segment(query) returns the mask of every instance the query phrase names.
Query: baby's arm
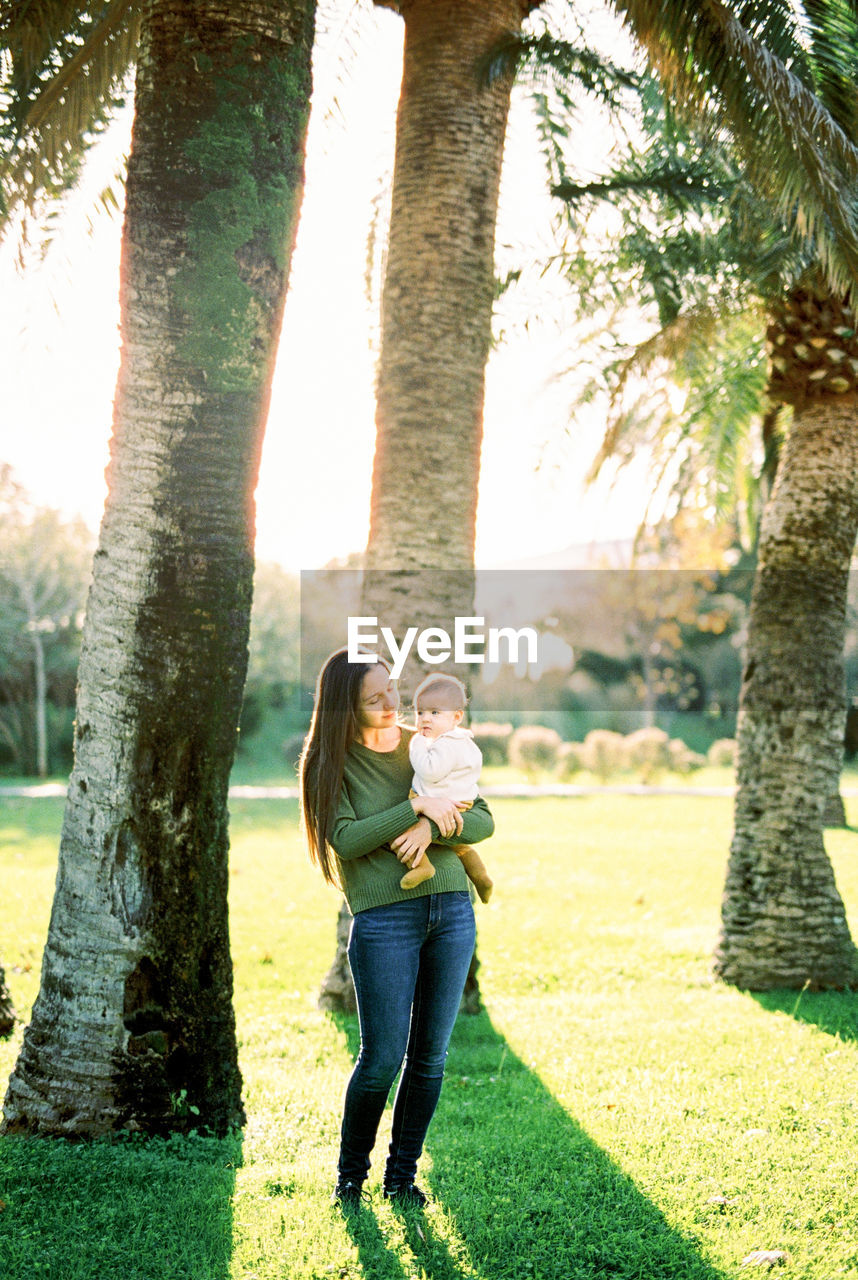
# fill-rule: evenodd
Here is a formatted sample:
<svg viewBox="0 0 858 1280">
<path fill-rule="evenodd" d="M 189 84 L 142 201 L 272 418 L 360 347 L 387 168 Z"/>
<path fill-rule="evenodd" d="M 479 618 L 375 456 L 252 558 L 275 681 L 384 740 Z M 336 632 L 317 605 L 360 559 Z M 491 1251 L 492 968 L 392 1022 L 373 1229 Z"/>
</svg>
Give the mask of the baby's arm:
<svg viewBox="0 0 858 1280">
<path fill-rule="evenodd" d="M 412 738 L 409 747 L 410 760 L 415 772 L 424 784 L 438 786 L 452 771 L 470 763 L 471 755 L 466 750 L 472 740 L 466 739 L 456 739 L 444 735 L 433 740 L 416 733 Z"/>
</svg>

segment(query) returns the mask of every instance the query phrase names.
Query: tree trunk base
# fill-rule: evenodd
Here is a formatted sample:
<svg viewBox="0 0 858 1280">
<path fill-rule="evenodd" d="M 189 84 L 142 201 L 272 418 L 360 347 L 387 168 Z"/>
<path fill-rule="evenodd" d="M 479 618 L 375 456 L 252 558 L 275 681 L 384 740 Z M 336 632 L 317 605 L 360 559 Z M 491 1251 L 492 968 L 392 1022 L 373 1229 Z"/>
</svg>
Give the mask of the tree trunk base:
<svg viewBox="0 0 858 1280">
<path fill-rule="evenodd" d="M 848 825 L 843 798 L 838 792 L 826 798 L 822 821 L 823 827 L 842 828 L 847 828 Z"/>
<path fill-rule="evenodd" d="M 335 955 L 330 968 L 324 978 L 320 990 L 317 1003 L 319 1008 L 332 1012 L 355 1013 L 357 1009 L 356 996 L 347 954 L 347 949 L 352 917 L 345 902 L 342 902 L 337 920 Z"/>
<path fill-rule="evenodd" d="M 715 955 L 714 973 L 721 981 L 745 990 L 845 990 L 858 984 L 858 955 L 849 932 L 845 910 L 823 847 L 821 829 L 787 824 L 773 830 L 758 820 L 752 833 L 735 834 L 722 905 L 722 929 Z M 785 880 L 782 869 L 785 864 L 792 866 L 793 876 Z"/>
<path fill-rule="evenodd" d="M 321 985 L 317 1002 L 319 1008 L 327 1011 L 351 1014 L 357 1011 L 356 997 L 347 954 L 348 941 L 352 916 L 344 902 L 338 915 L 336 950 L 332 963 Z M 477 1014 L 483 1009 L 477 975 L 479 961 L 475 950 L 469 968 L 459 1012 L 471 1015 Z"/>
<path fill-rule="evenodd" d="M 11 1001 L 11 997 L 5 982 L 5 976 L 2 966 L 0 966 L 0 1037 L 4 1038 L 9 1036 L 13 1031 L 16 1020 L 16 1014 Z"/>
<path fill-rule="evenodd" d="M 477 976 L 477 971 L 479 967 L 479 960 L 476 951 L 473 955 L 466 980 L 459 1012 L 463 1014 L 474 1015 L 478 1014 L 482 1008 L 481 996 Z"/>
</svg>

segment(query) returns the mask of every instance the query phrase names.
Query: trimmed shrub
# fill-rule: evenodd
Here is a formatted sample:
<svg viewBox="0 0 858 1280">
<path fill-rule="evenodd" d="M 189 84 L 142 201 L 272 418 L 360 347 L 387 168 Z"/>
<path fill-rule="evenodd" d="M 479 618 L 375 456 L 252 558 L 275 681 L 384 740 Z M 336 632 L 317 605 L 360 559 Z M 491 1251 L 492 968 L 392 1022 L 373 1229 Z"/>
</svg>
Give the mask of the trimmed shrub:
<svg viewBox="0 0 858 1280">
<path fill-rule="evenodd" d="M 623 735 L 610 730 L 599 729 L 588 733 L 582 745 L 581 759 L 584 767 L 597 776 L 603 782 L 614 773 L 622 769 L 625 760 Z"/>
<path fill-rule="evenodd" d="M 513 731 L 513 727 L 511 723 L 484 722 L 479 724 L 473 724 L 469 726 L 474 736 L 475 743 L 482 753 L 484 765 L 505 765 L 509 763 L 509 744 Z"/>
<path fill-rule="evenodd" d="M 558 753 L 558 778 L 562 781 L 567 781 L 573 777 L 585 767 L 584 758 L 584 745 L 576 742 L 563 742 L 560 747 Z"/>
<path fill-rule="evenodd" d="M 667 733 L 655 727 L 646 727 L 629 734 L 624 740 L 624 751 L 628 766 L 638 771 L 643 782 L 652 781 L 662 772 L 671 768 L 670 740 Z"/>
<path fill-rule="evenodd" d="M 670 760 L 670 768 L 675 772 L 681 774 L 687 774 L 707 764 L 707 757 L 693 751 L 680 739 L 671 739 L 668 745 Z"/>
<path fill-rule="evenodd" d="M 514 731 L 509 741 L 509 759 L 511 764 L 530 775 L 554 770 L 558 762 L 558 756 L 562 741 L 559 734 L 555 730 L 539 725 L 522 726 Z"/>
<path fill-rule="evenodd" d="M 737 745 L 734 738 L 721 738 L 712 743 L 707 753 L 707 760 L 710 765 L 717 767 L 733 767 L 736 762 Z"/>
</svg>

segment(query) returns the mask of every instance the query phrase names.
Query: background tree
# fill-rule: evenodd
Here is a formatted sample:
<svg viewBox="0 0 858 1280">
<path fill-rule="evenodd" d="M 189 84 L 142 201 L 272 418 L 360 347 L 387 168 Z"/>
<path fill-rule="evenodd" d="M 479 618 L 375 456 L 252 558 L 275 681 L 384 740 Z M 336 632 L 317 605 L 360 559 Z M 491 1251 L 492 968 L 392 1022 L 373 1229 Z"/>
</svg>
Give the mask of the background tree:
<svg viewBox="0 0 858 1280">
<path fill-rule="evenodd" d="M 507 71 L 486 82 L 485 65 L 497 43 L 519 29 L 534 0 L 377 0 L 401 13 L 405 26 L 403 74 L 397 117 L 395 165 L 382 300 L 371 518 L 362 595 L 362 613 L 381 618 L 400 636 L 407 625 L 452 627 L 453 618 L 473 614 L 473 563 L 484 390 L 494 297 L 494 241 L 502 161 L 513 76 Z M 355 1007 L 345 950 L 349 921 L 341 909 L 336 956 L 319 995 L 325 1007 Z M 401 684 L 407 696 L 417 683 L 413 664 Z M 468 997 L 472 1006 L 478 999 L 472 975 Z"/>
<path fill-rule="evenodd" d="M 785 219 L 780 205 L 766 201 L 770 186 L 741 151 L 742 127 L 728 141 L 705 134 L 696 174 L 684 149 L 689 138 L 659 130 L 644 164 L 594 184 L 558 184 L 558 192 L 577 199 L 626 192 L 640 204 L 641 192 L 657 193 L 661 210 L 688 208 L 693 190 L 706 209 L 695 237 L 666 219 L 627 234 L 651 245 L 639 275 L 659 306 L 662 329 L 679 329 L 685 286 L 655 227 L 668 229 L 678 254 L 707 264 L 710 284 L 723 295 L 725 280 L 733 283 L 734 297 L 757 297 L 768 319 L 769 400 L 792 408 L 791 425 L 761 529 L 756 584 L 752 599 L 739 725 L 739 781 L 735 826 L 716 969 L 726 980 L 749 987 L 845 985 L 854 974 L 854 951 L 821 834 L 827 798 L 836 790 L 845 713 L 842 663 L 848 571 L 858 525 L 858 490 L 854 482 L 858 445 L 855 412 L 855 316 L 842 268 L 833 261 L 827 236 L 803 220 L 801 208 Z M 818 95 L 846 146 L 855 149 L 856 17 L 850 5 L 806 5 L 807 29 L 793 28 L 793 68 Z M 674 68 L 691 99 L 700 87 Z"/>
<path fill-rule="evenodd" d="M 595 575 L 598 585 L 589 625 L 602 633 L 602 643 L 594 646 L 604 653 L 614 649 L 633 664 L 631 680 L 640 700 L 642 728 L 656 727 L 660 700 L 683 709 L 702 696 L 697 671 L 679 656 L 687 633 L 693 630 L 716 632 L 727 627 L 734 605 L 717 592 L 720 574 L 726 567 L 731 536 L 728 528 L 716 529 L 682 511 L 676 516 L 642 532 L 636 543 L 631 567 L 604 570 Z"/>
<path fill-rule="evenodd" d="M 258 562 L 255 569 L 249 641 L 248 668 L 240 720 L 239 753 L 246 755 L 256 735 L 261 734 L 267 744 L 276 735 L 280 748 L 306 728 L 300 693 L 299 650 L 301 645 L 299 579 L 275 562 Z M 290 764 L 300 754 L 290 743 Z"/>
<path fill-rule="evenodd" d="M 51 712 L 56 720 L 63 705 L 71 711 L 81 622 L 90 572 L 93 539 L 82 520 L 67 521 L 56 511 L 34 507 L 6 469 L 0 470 L 0 687 L 0 734 L 18 772 L 47 776 L 51 764 L 61 769 L 60 743 L 49 740 Z"/>
<path fill-rule="evenodd" d="M 436 594 L 427 590 L 418 570 L 448 567 L 466 575 L 472 560 L 484 372 L 490 326 L 494 216 L 508 100 L 509 57 L 523 12 L 501 2 L 470 5 L 413 1 L 399 6 L 406 22 L 405 62 L 399 112 L 389 248 L 382 300 L 382 332 L 377 401 L 377 438 L 367 570 L 383 572 L 365 583 L 364 612 L 386 617 L 395 630 L 424 616 L 427 605 L 434 605 L 435 619 L 449 617 L 467 595 L 464 576 L 451 575 L 446 584 L 436 572 Z M 810 92 L 719 5 L 689 16 L 685 7 L 614 3 L 658 65 L 690 101 L 705 95 L 723 118 L 738 119 L 760 184 L 766 181 L 771 156 L 791 155 L 792 146 L 803 146 L 807 188 L 802 209 L 829 269 L 840 278 L 858 263 L 847 188 L 857 171 L 858 154 Z M 753 34 L 791 54 L 789 15 L 776 3 Z M 343 954 L 344 920 L 340 918 L 340 948 L 321 999 L 338 1002 L 350 984 Z M 494 105 L 486 92 L 474 99 L 473 67 L 487 65 L 504 89 Z M 772 106 L 788 87 L 796 109 L 787 126 L 772 124 Z M 432 524 L 410 519 L 409 500 L 416 492 L 431 514 Z M 796 165 L 774 195 L 782 206 L 794 199 Z M 820 165 L 816 137 L 823 129 L 833 169 Z M 446 253 L 438 254 L 438 228 L 445 230 Z M 693 70 L 682 73 L 687 48 L 693 53 Z"/>
<path fill-rule="evenodd" d="M 154 1131 L 202 1123 L 220 1133 L 242 1119 L 227 922 L 227 791 L 246 667 L 253 564 L 253 497 L 302 182 L 314 9 L 311 0 L 260 0 L 230 7 L 151 0 L 143 12 L 123 242 L 121 302 L 123 350 L 115 404 L 107 505 L 96 555 L 80 664 L 75 759 L 63 826 L 57 884 L 38 997 L 4 1104 L 6 1130 L 87 1135 L 123 1125 Z"/>
</svg>

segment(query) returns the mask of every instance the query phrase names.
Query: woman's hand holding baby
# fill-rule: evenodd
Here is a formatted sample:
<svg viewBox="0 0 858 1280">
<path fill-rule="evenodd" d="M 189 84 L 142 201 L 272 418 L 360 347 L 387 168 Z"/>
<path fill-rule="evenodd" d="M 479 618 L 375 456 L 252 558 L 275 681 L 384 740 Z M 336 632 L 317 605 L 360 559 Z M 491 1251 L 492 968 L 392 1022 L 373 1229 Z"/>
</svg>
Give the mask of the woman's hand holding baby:
<svg viewBox="0 0 858 1280">
<path fill-rule="evenodd" d="M 399 861 L 412 868 L 418 864 L 432 840 L 431 829 L 427 818 L 421 817 L 415 824 L 390 842 L 391 847 Z"/>
<path fill-rule="evenodd" d="M 416 813 L 424 816 L 434 822 L 438 827 L 440 834 L 445 837 L 449 837 L 461 834 L 463 824 L 461 811 L 455 802 L 443 797 L 418 796 L 413 796 L 411 802 Z"/>
</svg>

